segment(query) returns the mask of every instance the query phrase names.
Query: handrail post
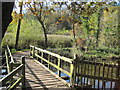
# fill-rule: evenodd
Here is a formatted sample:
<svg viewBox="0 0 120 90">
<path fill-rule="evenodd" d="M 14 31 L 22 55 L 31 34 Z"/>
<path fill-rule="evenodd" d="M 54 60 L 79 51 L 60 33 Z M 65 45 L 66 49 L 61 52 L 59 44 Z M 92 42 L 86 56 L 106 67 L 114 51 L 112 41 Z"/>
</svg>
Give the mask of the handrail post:
<svg viewBox="0 0 120 90">
<path fill-rule="evenodd" d="M 50 63 L 50 55 L 48 55 L 48 60 Z M 48 62 L 48 69 L 50 69 L 50 64 Z"/>
<path fill-rule="evenodd" d="M 32 55 L 34 59 L 35 55 L 35 45 L 33 48 L 33 55 Z"/>
<path fill-rule="evenodd" d="M 6 61 L 7 65 L 7 70 L 9 74 L 10 72 L 9 63 L 9 59 L 10 59 L 8 55 L 7 50 L 5 50 Z"/>
<path fill-rule="evenodd" d="M 70 80 L 70 86 L 71 86 L 75 85 L 73 83 L 73 74 L 74 66 L 73 62 L 74 64 L 73 60 L 72 63 L 70 65 L 70 75 L 71 73 Z"/>
<path fill-rule="evenodd" d="M 23 76 L 22 83 L 22 90 L 26 89 L 25 88 L 25 56 L 22 56 L 22 63 L 24 66 L 23 65 L 22 76 Z"/>
<path fill-rule="evenodd" d="M 41 52 L 41 57 L 44 58 L 43 52 Z M 43 60 L 41 58 L 41 62 L 43 65 Z"/>
<path fill-rule="evenodd" d="M 13 62 L 10 62 L 9 64 L 10 68 L 9 66 L 10 73 L 13 69 Z M 10 81 L 10 85 L 14 84 L 12 83 L 13 77 L 11 77 Z"/>
<path fill-rule="evenodd" d="M 30 54 L 29 52 L 30 56 L 32 56 L 32 52 L 31 54 L 32 50 L 32 47 L 30 45 Z"/>
<path fill-rule="evenodd" d="M 77 61 L 77 56 L 78 55 L 74 54 L 74 60 L 73 60 L 71 65 L 70 68 L 71 77 L 70 78 L 70 85 L 73 86 L 75 85 L 76 79 L 76 71 L 77 67 L 76 64 L 77 66 L 76 59 Z"/>
<path fill-rule="evenodd" d="M 117 71 L 118 75 L 118 79 L 120 82 L 120 61 L 117 61 L 118 65 L 118 73 Z"/>
<path fill-rule="evenodd" d="M 39 55 L 39 51 L 37 49 L 37 55 Z M 39 60 L 39 57 L 37 57 L 37 60 Z"/>
<path fill-rule="evenodd" d="M 61 75 L 61 71 L 59 70 L 61 67 L 61 59 L 58 58 L 58 74 L 59 78 Z"/>
<path fill-rule="evenodd" d="M 10 62 L 10 73 L 13 69 L 13 62 Z"/>
<path fill-rule="evenodd" d="M 118 66 L 117 69 L 117 75 L 116 73 L 117 77 L 117 80 L 115 85 L 115 89 L 116 88 L 119 90 L 120 88 L 120 61 L 117 61 Z"/>
</svg>

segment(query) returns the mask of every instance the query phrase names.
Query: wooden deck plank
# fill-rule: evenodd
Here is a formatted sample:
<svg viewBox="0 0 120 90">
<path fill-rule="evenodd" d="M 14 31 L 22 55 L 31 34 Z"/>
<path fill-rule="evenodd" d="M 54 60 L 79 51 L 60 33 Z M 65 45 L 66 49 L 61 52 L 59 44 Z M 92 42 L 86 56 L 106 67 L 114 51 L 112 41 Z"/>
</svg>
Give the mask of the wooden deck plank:
<svg viewBox="0 0 120 90">
<path fill-rule="evenodd" d="M 64 88 L 68 89 L 68 85 L 67 87 L 66 84 L 59 79 L 57 78 L 51 73 L 47 70 L 41 65 L 39 64 L 33 59 L 29 57 L 29 52 L 17 52 L 19 53 L 15 53 L 13 56 L 17 61 L 15 62 L 21 62 L 20 57 L 25 55 L 26 59 L 25 61 L 26 63 L 25 69 L 26 79 L 26 88 L 29 89 L 33 89 L 31 90 L 37 89 L 41 89 L 56 88 Z"/>
</svg>

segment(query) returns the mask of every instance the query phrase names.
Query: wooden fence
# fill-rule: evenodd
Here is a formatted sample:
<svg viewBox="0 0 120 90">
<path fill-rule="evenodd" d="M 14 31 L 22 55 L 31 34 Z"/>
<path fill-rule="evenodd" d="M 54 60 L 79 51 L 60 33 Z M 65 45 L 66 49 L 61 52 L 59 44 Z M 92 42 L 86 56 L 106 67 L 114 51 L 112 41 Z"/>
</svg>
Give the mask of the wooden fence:
<svg viewBox="0 0 120 90">
<path fill-rule="evenodd" d="M 25 57 L 22 57 L 22 63 L 15 63 L 15 62 L 12 55 L 10 50 L 8 46 L 7 47 L 7 48 L 5 52 L 6 60 L 8 74 L 4 77 L 1 79 L 0 80 L 0 86 L 1 84 L 3 89 L 3 87 L 6 88 L 8 90 L 12 90 L 17 87 L 21 82 L 22 84 L 22 89 L 26 88 L 25 87 Z"/>
<path fill-rule="evenodd" d="M 101 89 L 110 88 L 117 88 L 116 85 L 119 84 L 120 86 L 119 80 L 120 82 L 120 61 L 117 61 L 117 63 L 109 63 L 99 62 L 91 61 L 83 60 L 81 57 L 81 60 L 76 58 L 75 63 L 76 66 L 73 68 L 76 68 L 75 73 L 76 82 L 77 86 L 82 86 L 91 87 L 97 89 L 103 88 Z"/>
<path fill-rule="evenodd" d="M 50 69 L 50 65 L 54 67 L 58 70 L 58 73 L 56 73 L 60 76 L 61 72 L 62 72 L 70 76 L 70 84 L 71 86 L 75 86 L 85 88 L 103 89 L 108 88 L 113 88 L 119 83 L 120 79 L 120 61 L 119 61 L 115 64 L 100 62 L 91 61 L 83 60 L 83 58 L 79 59 L 77 57 L 73 59 L 70 59 L 59 55 L 46 50 L 41 49 L 34 46 L 30 45 L 30 49 L 31 51 L 30 53 L 33 58 L 35 58 L 43 64 L 46 65 L 47 63 L 47 67 Z M 68 67 L 67 71 L 66 69 L 62 67 L 63 61 L 67 63 Z"/>
</svg>

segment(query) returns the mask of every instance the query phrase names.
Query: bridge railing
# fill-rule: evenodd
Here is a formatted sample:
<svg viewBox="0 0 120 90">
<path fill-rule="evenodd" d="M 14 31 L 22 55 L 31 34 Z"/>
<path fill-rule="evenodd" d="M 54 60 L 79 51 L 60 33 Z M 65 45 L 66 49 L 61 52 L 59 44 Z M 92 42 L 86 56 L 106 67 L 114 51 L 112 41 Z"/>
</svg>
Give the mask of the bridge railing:
<svg viewBox="0 0 120 90">
<path fill-rule="evenodd" d="M 108 63 L 100 62 L 92 61 L 82 60 L 76 59 L 75 64 L 76 64 L 76 68 L 75 77 L 77 78 L 76 83 L 79 87 L 79 85 L 84 86 L 89 86 L 90 84 L 90 87 L 98 89 L 103 88 L 103 89 L 108 88 L 118 88 L 115 86 L 119 83 L 117 82 L 120 81 L 120 61 L 117 61 L 117 63 Z"/>
<path fill-rule="evenodd" d="M 58 70 L 58 74 L 60 77 L 60 73 L 63 72 L 70 76 L 70 82 L 72 86 L 74 85 L 79 87 L 86 87 L 98 89 L 104 88 L 102 89 L 109 88 L 117 88 L 117 86 L 120 86 L 120 61 L 118 61 L 115 63 L 110 63 L 100 62 L 84 60 L 81 55 L 80 59 L 75 56 L 77 58 L 71 59 L 67 58 L 51 52 L 46 50 L 41 49 L 30 45 L 31 53 L 30 53 L 32 57 L 37 59 L 38 60 L 43 64 L 45 65 L 47 62 L 48 69 L 49 67 L 50 69 L 49 65 L 53 66 L 54 67 Z M 69 71 L 62 67 L 62 61 L 69 63 Z M 45 61 L 46 63 L 44 63 Z"/>
<path fill-rule="evenodd" d="M 72 86 L 73 80 L 73 70 L 74 68 L 73 63 L 73 59 L 67 58 L 59 55 L 46 50 L 44 50 L 40 48 L 38 48 L 34 46 L 30 45 L 31 53 L 30 53 L 32 57 L 36 58 L 34 57 L 36 57 L 38 61 L 39 60 L 42 64 L 46 65 L 50 70 L 50 66 L 55 67 L 53 68 L 57 69 L 57 73 L 60 78 L 61 76 L 61 72 L 65 73 L 66 74 L 70 77 L 70 82 Z M 69 66 L 70 67 L 65 67 L 61 66 L 64 65 L 61 63 L 67 63 L 65 64 Z"/>
<path fill-rule="evenodd" d="M 9 74 L 11 70 L 12 72 L 13 66 L 13 65 L 15 62 L 12 55 L 10 50 L 8 46 L 7 47 L 5 51 L 5 56 L 6 58 L 7 70 Z"/>
<path fill-rule="evenodd" d="M 17 87 L 20 83 L 22 83 L 22 87 L 24 90 L 25 86 L 25 58 L 23 55 L 22 59 L 22 63 L 15 63 L 15 62 L 12 55 L 10 50 L 8 46 L 7 47 L 6 51 L 5 49 L 6 61 L 8 74 L 4 77 L 1 79 L 0 80 L 0 86 L 1 84 L 3 88 L 4 86 L 7 90 L 11 90 L 12 88 L 12 90 Z"/>
</svg>

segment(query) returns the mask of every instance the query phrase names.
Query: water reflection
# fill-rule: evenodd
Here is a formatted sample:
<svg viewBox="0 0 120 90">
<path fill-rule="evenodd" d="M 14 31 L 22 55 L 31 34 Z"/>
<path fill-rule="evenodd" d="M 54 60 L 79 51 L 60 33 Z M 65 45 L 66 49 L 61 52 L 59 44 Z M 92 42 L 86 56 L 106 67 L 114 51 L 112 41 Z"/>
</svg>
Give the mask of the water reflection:
<svg viewBox="0 0 120 90">
<path fill-rule="evenodd" d="M 103 83 L 102 80 L 99 80 L 96 79 L 95 82 L 95 87 L 93 83 L 92 84 L 92 88 L 98 88 L 98 81 L 99 81 L 99 88 L 102 88 L 103 87 Z M 112 88 L 114 88 L 115 86 L 115 82 L 107 81 L 106 80 L 105 87 L 106 88 L 111 88 L 110 85 L 111 87 L 111 82 L 112 84 Z M 85 77 L 80 78 L 82 79 L 82 85 L 85 83 L 89 84 L 90 85 L 91 84 L 91 80 Z M 69 77 L 70 78 L 68 75 L 62 72 L 61 73 L 61 77 L 65 76 L 63 77 Z M 76 77 L 76 83 L 78 81 L 78 77 Z M 69 84 L 70 82 L 70 80 L 64 80 L 67 81 Z M 58 74 L 58 72 L 56 71 L 53 73 Z M 80 84 L 81 84 L 81 82 L 77 83 Z M 80 81 L 80 80 L 79 79 L 79 81 Z M 85 81 L 86 82 L 84 82 L 84 81 Z"/>
</svg>

